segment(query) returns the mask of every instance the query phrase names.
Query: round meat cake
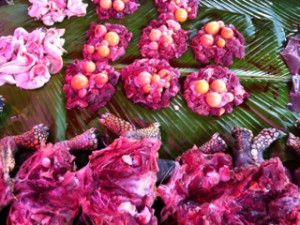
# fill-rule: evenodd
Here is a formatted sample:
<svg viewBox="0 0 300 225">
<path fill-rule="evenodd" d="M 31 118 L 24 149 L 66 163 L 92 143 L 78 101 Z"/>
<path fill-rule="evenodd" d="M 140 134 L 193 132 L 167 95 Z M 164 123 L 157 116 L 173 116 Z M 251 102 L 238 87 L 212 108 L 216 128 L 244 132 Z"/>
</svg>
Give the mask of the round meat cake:
<svg viewBox="0 0 300 225">
<path fill-rule="evenodd" d="M 242 34 L 237 31 L 233 25 L 226 25 L 221 21 L 213 21 L 207 23 L 193 38 L 191 42 L 191 47 L 194 53 L 196 59 L 201 63 L 206 64 L 212 59 L 215 63 L 220 64 L 227 66 L 232 65 L 234 57 L 241 59 L 245 56 L 245 40 Z"/>
<path fill-rule="evenodd" d="M 92 111 L 96 111 L 100 108 L 104 106 L 111 98 L 115 92 L 115 85 L 117 84 L 119 77 L 119 73 L 115 71 L 113 67 L 109 65 L 105 62 L 97 62 L 96 64 L 92 61 L 86 60 L 80 61 L 76 60 L 66 68 L 66 72 L 65 83 L 63 89 L 67 99 L 66 104 L 67 109 L 69 109 L 77 107 L 82 108 L 89 107 Z"/>
<path fill-rule="evenodd" d="M 139 59 L 141 60 L 136 60 L 130 65 L 122 69 L 121 72 L 122 79 L 124 80 L 124 87 L 127 97 L 135 103 L 137 103 L 149 109 L 153 110 L 157 110 L 163 108 L 167 108 L 170 104 L 170 99 L 175 96 L 180 90 L 179 82 L 180 72 L 177 70 L 171 67 L 169 63 L 165 60 L 153 59 Z"/>
<path fill-rule="evenodd" d="M 248 98 L 249 94 L 245 91 L 243 86 L 240 83 L 238 77 L 227 68 L 223 68 L 219 66 L 211 65 L 202 69 L 187 76 L 187 77 L 184 83 L 184 97 L 187 102 L 188 107 L 192 109 L 196 113 L 200 115 L 204 115 L 219 116 L 230 113 L 232 112 L 234 107 L 243 103 L 244 99 Z"/>
<path fill-rule="evenodd" d="M 87 41 L 83 48 L 83 55 L 85 59 L 97 61 L 105 61 L 109 60 L 111 61 L 115 61 L 125 54 L 125 51 L 132 37 L 132 35 L 125 26 L 118 24 L 113 24 L 105 23 L 104 25 L 100 24 L 92 23 L 86 35 Z"/>
<path fill-rule="evenodd" d="M 148 26 L 143 29 L 142 35 L 138 44 L 140 50 L 143 57 L 154 58 L 159 58 L 168 60 L 181 57 L 185 53 L 187 49 L 188 31 L 183 30 L 178 22 L 175 21 L 172 14 L 161 14 L 158 20 L 152 20 Z"/>
<path fill-rule="evenodd" d="M 137 0 L 92 0 L 97 6 L 96 11 L 99 19 L 101 20 L 105 20 L 111 18 L 119 19 L 124 18 L 124 16 L 128 14 L 132 14 L 137 10 L 140 5 Z"/>
<path fill-rule="evenodd" d="M 199 0 L 154 0 L 155 4 L 158 8 L 158 12 L 161 13 L 172 13 L 177 21 L 180 22 L 184 22 L 188 19 L 195 19 L 197 15 L 198 10 Z"/>
</svg>

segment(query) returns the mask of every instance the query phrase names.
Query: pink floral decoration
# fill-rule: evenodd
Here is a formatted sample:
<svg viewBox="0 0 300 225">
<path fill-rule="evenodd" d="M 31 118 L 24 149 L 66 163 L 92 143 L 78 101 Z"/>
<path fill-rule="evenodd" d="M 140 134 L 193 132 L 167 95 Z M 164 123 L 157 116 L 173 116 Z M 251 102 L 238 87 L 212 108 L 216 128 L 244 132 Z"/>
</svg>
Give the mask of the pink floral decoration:
<svg viewBox="0 0 300 225">
<path fill-rule="evenodd" d="M 14 35 L 0 37 L 0 86 L 6 84 L 4 83 L 14 84 L 18 87 L 26 89 L 35 89 L 41 87 L 50 80 L 52 74 L 58 73 L 62 68 L 63 64 L 62 59 L 62 55 L 65 51 L 63 48 L 64 41 L 61 37 L 66 30 L 62 29 L 50 28 L 52 29 L 39 28 L 29 33 L 24 28 L 17 28 L 14 33 Z"/>
<path fill-rule="evenodd" d="M 28 13 L 29 15 L 37 20 L 42 20 L 42 22 L 46 25 L 50 26 L 54 24 L 56 22 L 62 22 L 66 16 L 69 18 L 72 16 L 85 16 L 88 4 L 82 2 L 82 0 L 29 0 L 29 2 L 33 4 L 28 8 Z"/>
</svg>

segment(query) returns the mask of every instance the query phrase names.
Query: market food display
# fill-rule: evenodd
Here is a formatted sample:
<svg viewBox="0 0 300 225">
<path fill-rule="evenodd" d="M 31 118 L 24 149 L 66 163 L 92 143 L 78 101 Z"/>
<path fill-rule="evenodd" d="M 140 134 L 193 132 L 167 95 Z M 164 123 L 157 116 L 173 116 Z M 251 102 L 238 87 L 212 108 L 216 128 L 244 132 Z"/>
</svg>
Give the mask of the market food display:
<svg viewBox="0 0 300 225">
<path fill-rule="evenodd" d="M 0 6 L 0 137 L 0 187 L 2 194 L 0 201 L 0 221 L 9 225 L 38 224 L 48 225 L 149 224 L 283 224 L 290 225 L 299 224 L 300 186 L 299 133 L 295 128 L 300 122 L 294 122 L 298 117 L 299 105 L 298 44 L 297 25 L 300 3 L 280 0 L 271 3 L 243 1 L 239 2 L 180 0 L 93 0 L 87 9 L 86 1 L 77 0 L 59 1 L 54 0 L 32 1 L 15 1 L 14 5 Z M 42 125 L 19 137 L 19 130 L 27 130 L 37 123 L 47 124 L 49 129 Z M 50 141 L 57 144 L 45 144 L 49 131 Z M 94 138 L 99 127 L 100 135 L 98 141 Z M 96 148 L 97 142 L 106 147 Z M 64 141 L 75 136 L 71 141 Z"/>
</svg>

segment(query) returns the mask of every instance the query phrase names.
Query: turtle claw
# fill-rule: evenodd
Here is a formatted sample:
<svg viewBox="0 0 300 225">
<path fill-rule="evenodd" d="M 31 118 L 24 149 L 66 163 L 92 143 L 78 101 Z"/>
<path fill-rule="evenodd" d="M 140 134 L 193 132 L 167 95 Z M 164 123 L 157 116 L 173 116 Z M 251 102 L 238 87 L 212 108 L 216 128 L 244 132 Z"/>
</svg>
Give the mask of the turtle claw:
<svg viewBox="0 0 300 225">
<path fill-rule="evenodd" d="M 55 146 L 56 147 L 63 147 L 69 149 L 70 152 L 80 150 L 88 150 L 93 151 L 91 150 L 96 150 L 98 146 L 98 137 L 97 139 L 98 134 L 97 130 L 95 128 L 91 128 L 83 133 L 74 137 L 72 139 L 56 143 Z"/>
<path fill-rule="evenodd" d="M 234 148 L 235 164 L 238 167 L 248 165 L 259 165 L 263 160 L 263 153 L 273 142 L 279 138 L 279 132 L 274 128 L 266 128 L 261 131 L 257 136 L 253 138 L 252 131 L 245 128 L 234 127 L 232 132 L 232 136 L 236 139 L 236 143 Z"/>
<path fill-rule="evenodd" d="M 17 148 L 24 148 L 30 150 L 35 150 L 40 148 L 40 146 L 46 143 L 49 135 L 49 128 L 46 126 L 42 124 L 41 124 L 34 126 L 31 130 L 20 135 L 14 136 L 14 140 L 17 146 Z"/>
<path fill-rule="evenodd" d="M 218 132 L 214 134 L 211 139 L 198 148 L 201 152 L 208 154 L 211 154 L 219 152 L 224 152 L 226 151 L 228 146 L 227 145 L 221 136 Z"/>
<path fill-rule="evenodd" d="M 101 124 L 117 135 L 129 138 L 137 139 L 152 138 L 156 138 L 160 139 L 161 138 L 160 129 L 159 130 L 160 124 L 157 122 L 149 125 L 148 127 L 144 128 L 138 129 L 130 123 L 110 113 L 104 113 L 99 120 Z"/>
</svg>

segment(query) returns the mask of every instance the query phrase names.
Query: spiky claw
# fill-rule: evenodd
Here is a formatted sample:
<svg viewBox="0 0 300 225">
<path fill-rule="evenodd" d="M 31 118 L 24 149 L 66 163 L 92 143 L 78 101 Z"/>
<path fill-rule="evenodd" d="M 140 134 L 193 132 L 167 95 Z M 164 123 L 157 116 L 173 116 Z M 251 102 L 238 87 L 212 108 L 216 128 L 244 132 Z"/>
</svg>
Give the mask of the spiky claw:
<svg viewBox="0 0 300 225">
<path fill-rule="evenodd" d="M 209 141 L 208 141 L 198 148 L 201 152 L 208 154 L 211 154 L 219 152 L 224 152 L 226 151 L 228 146 L 227 145 L 219 133 L 215 133 Z"/>
<path fill-rule="evenodd" d="M 239 167 L 247 165 L 259 165 L 263 160 L 263 153 L 274 141 L 278 139 L 280 133 L 274 128 L 266 128 L 261 131 L 257 136 L 253 138 L 252 131 L 245 128 L 234 127 L 232 132 L 232 136 L 236 139 L 234 150 L 235 160 L 235 166 Z"/>
<path fill-rule="evenodd" d="M 103 114 L 100 120 L 101 124 L 106 127 L 114 133 L 120 136 L 136 139 L 152 138 L 156 138 L 160 139 L 161 138 L 160 129 L 159 130 L 160 125 L 158 122 L 154 123 L 145 128 L 138 129 L 134 126 L 128 122 L 118 117 L 117 117 L 110 113 L 105 113 L 107 114 Z"/>
</svg>

